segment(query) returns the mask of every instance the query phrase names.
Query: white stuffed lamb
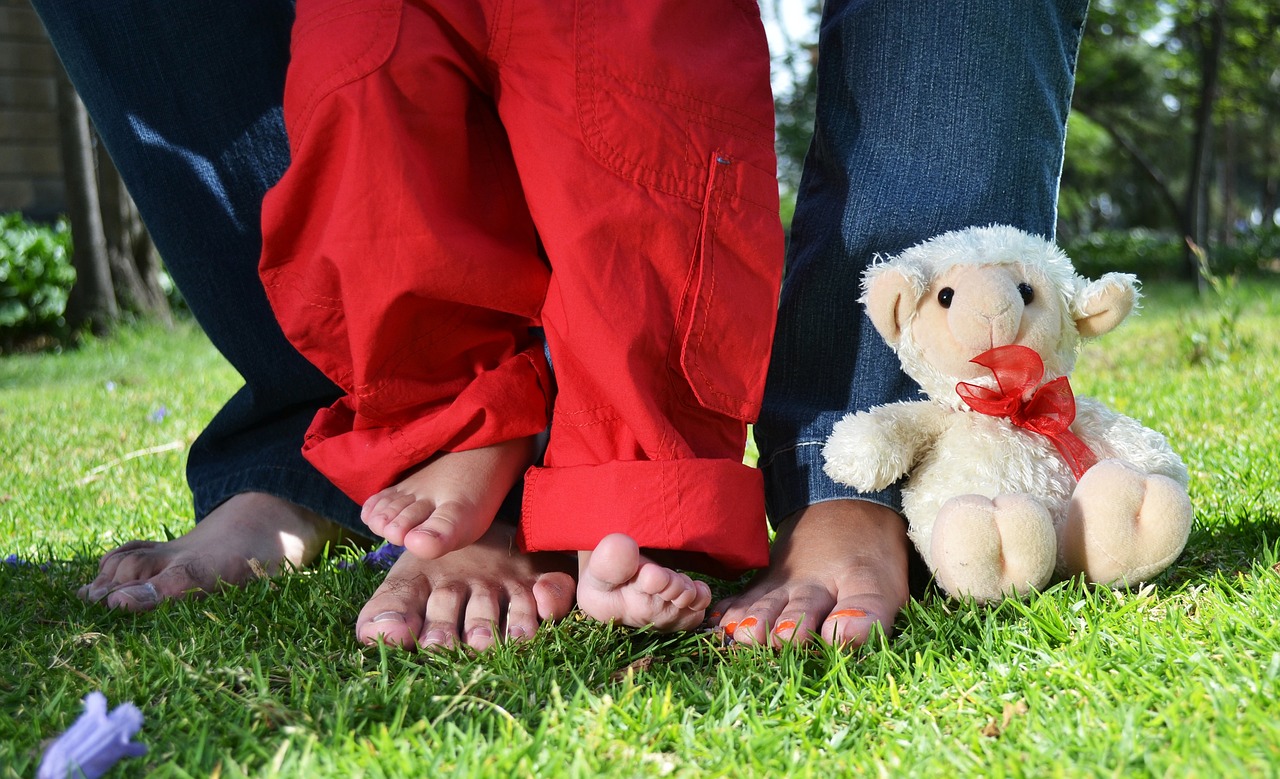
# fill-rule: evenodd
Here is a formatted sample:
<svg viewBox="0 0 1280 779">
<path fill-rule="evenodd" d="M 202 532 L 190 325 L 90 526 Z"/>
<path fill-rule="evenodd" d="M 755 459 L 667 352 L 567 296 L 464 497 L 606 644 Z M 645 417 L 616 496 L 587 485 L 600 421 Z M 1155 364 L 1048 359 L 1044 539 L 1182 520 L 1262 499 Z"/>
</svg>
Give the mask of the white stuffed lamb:
<svg viewBox="0 0 1280 779">
<path fill-rule="evenodd" d="M 1066 256 L 1054 244 L 1011 227 L 989 226 L 945 233 L 871 267 L 864 276 L 862 299 L 872 322 L 898 355 L 906 373 L 918 382 L 928 399 L 889 404 L 847 416 L 836 424 L 825 448 L 826 471 L 833 479 L 862 490 L 880 490 L 905 476 L 902 502 L 912 541 L 946 593 L 986 601 L 1043 587 L 1053 578 L 1083 574 L 1091 581 L 1114 585 L 1137 584 L 1165 570 L 1183 550 L 1192 520 L 1185 467 L 1162 435 L 1090 398 L 1072 398 L 1066 378 L 1074 366 L 1079 341 L 1111 331 L 1128 315 L 1138 298 L 1134 276 L 1110 272 L 1093 283 L 1077 274 Z"/>
</svg>

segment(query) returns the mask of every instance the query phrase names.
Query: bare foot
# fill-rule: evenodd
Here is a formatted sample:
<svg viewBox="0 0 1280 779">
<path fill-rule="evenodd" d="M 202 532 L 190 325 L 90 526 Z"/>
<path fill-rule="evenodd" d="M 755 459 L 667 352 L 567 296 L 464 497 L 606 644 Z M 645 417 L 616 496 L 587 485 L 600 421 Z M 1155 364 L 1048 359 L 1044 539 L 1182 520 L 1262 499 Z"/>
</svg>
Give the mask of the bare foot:
<svg viewBox="0 0 1280 779">
<path fill-rule="evenodd" d="M 313 561 L 327 544 L 336 543 L 344 536 L 342 528 L 312 512 L 274 496 L 261 493 L 241 493 L 225 501 L 184 535 L 169 542 L 131 541 L 107 553 L 100 562 L 99 576 L 77 592 L 82 599 L 129 611 L 151 610 L 165 600 L 182 598 L 191 593 L 207 593 L 219 585 L 239 585 L 263 575 L 274 575 L 286 563 L 300 569 Z"/>
<path fill-rule="evenodd" d="M 757 575 L 743 593 L 716 604 L 711 618 L 738 642 L 776 646 L 789 642 L 807 642 L 817 638 L 831 644 L 862 645 L 877 623 L 890 635 L 895 618 L 909 598 L 908 569 L 908 541 L 903 520 L 893 510 L 866 501 L 840 500 L 815 504 L 797 513 L 780 531 L 772 547 L 770 567 Z"/>
<path fill-rule="evenodd" d="M 646 559 L 632 538 L 622 534 L 611 534 L 601 540 L 593 552 L 579 552 L 578 604 L 584 613 L 601 622 L 618 622 L 633 627 L 652 626 L 665 631 L 686 630 L 699 626 L 712 597 L 708 585 Z"/>
<path fill-rule="evenodd" d="M 370 645 L 379 639 L 402 648 L 445 648 L 464 645 L 478 651 L 487 649 L 501 639 L 522 640 L 533 636 L 540 623 L 561 618 L 570 612 L 574 603 L 573 557 L 554 553 L 522 554 L 515 549 L 514 528 L 495 523 L 478 541 L 436 560 L 423 560 L 406 551 L 399 559 L 359 614 L 356 629 L 358 639 Z"/>
<path fill-rule="evenodd" d="M 533 438 L 527 438 L 472 450 L 442 453 L 429 460 L 399 483 L 371 496 L 362 507 L 362 520 L 376 534 L 395 544 L 404 546 L 420 560 L 436 559 L 475 542 L 488 530 L 503 500 L 533 459 Z"/>
</svg>

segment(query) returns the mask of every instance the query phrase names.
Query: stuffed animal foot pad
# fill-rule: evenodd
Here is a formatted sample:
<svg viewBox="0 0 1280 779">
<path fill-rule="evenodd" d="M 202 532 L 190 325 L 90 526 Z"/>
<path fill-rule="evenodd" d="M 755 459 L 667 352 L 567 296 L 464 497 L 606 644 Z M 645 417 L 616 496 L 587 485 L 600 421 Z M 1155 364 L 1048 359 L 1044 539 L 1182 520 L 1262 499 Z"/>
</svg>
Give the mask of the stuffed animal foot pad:
<svg viewBox="0 0 1280 779">
<path fill-rule="evenodd" d="M 1088 580 L 1107 585 L 1134 585 L 1162 571 L 1181 554 L 1190 530 L 1193 512 L 1186 490 L 1172 479 L 1162 475 L 1149 475 L 1119 460 L 1104 460 L 1085 473 L 1074 491 L 1068 506 L 1066 520 L 1059 531 L 1060 565 L 1065 574 L 1084 573 Z"/>
<path fill-rule="evenodd" d="M 941 508 L 932 529 L 931 558 L 937 583 L 951 596 L 969 596 L 979 602 L 998 600 L 1012 593 L 1022 594 L 1045 587 L 1054 573 L 1057 545 L 1052 517 L 1042 502 L 1028 495 L 1001 495 L 993 499 L 971 494 L 951 498 Z"/>
</svg>

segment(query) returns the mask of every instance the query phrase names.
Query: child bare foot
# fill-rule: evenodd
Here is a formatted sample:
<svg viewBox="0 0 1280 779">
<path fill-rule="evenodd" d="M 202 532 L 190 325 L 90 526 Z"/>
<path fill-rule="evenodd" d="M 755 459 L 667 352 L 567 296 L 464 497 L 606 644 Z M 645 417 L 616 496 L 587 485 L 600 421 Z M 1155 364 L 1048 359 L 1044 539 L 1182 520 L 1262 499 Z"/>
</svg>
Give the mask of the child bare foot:
<svg viewBox="0 0 1280 779">
<path fill-rule="evenodd" d="M 359 639 L 370 644 L 379 640 L 405 648 L 445 648 L 464 645 L 480 652 L 500 641 L 532 638 L 540 623 L 564 617 L 574 604 L 573 557 L 554 553 L 522 554 L 515 549 L 513 528 L 495 523 L 478 541 L 436 560 L 423 560 L 407 552 L 401 556 L 359 615 L 356 631 Z"/>
<path fill-rule="evenodd" d="M 98 577 L 77 592 L 82 599 L 129 611 L 151 610 L 164 600 L 181 598 L 193 593 L 206 593 L 221 585 L 240 585 L 263 574 L 276 574 L 286 562 L 298 569 L 311 563 L 327 544 L 339 542 L 345 532 L 337 525 L 297 505 L 263 493 L 241 493 L 225 501 L 183 536 L 167 542 L 133 541 L 112 550 L 101 559 Z"/>
<path fill-rule="evenodd" d="M 611 534 L 601 540 L 593 552 L 579 552 L 578 606 L 589 616 L 602 622 L 616 621 L 631 627 L 652 626 L 665 631 L 693 629 L 702 622 L 712 596 L 708 585 L 646 559 L 633 539 L 623 534 Z"/>
<path fill-rule="evenodd" d="M 421 560 L 435 559 L 475 542 L 488 530 L 504 498 L 533 460 L 534 443 L 531 437 L 477 449 L 438 454 L 397 484 L 371 496 L 362 507 L 361 519 L 376 534 L 395 544 L 403 546 Z"/>
<path fill-rule="evenodd" d="M 816 638 L 837 645 L 861 645 L 877 624 L 890 635 L 894 620 L 909 598 L 908 569 L 908 542 L 903 521 L 893 510 L 867 501 L 839 500 L 815 504 L 797 513 L 780 531 L 772 547 L 770 567 L 757 575 L 743 593 L 716 604 L 711 618 L 738 642 L 776 646 L 788 642 L 807 642 Z"/>
</svg>

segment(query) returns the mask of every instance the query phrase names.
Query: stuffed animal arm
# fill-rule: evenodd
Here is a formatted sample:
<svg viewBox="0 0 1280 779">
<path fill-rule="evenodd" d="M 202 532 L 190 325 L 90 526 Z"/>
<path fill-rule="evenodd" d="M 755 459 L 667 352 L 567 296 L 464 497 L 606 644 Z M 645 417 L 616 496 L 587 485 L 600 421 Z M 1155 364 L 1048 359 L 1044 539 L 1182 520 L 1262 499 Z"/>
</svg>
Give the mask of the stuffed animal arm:
<svg viewBox="0 0 1280 779">
<path fill-rule="evenodd" d="M 835 480 L 863 491 L 882 490 L 906 475 L 929 449 L 945 427 L 946 411 L 929 401 L 904 401 L 880 406 L 872 410 L 850 415 L 837 422 L 824 450 L 827 474 Z"/>
</svg>

